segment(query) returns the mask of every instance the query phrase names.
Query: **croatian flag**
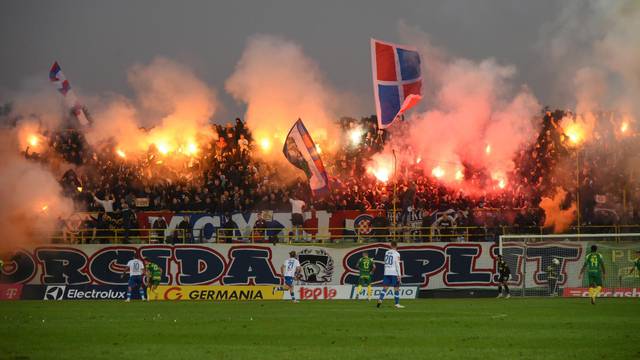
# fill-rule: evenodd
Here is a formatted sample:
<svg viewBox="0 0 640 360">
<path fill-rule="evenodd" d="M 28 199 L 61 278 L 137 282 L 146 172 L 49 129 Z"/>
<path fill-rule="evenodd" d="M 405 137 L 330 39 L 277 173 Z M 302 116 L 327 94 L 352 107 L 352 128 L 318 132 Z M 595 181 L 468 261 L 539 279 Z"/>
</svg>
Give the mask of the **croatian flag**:
<svg viewBox="0 0 640 360">
<path fill-rule="evenodd" d="M 314 197 L 319 198 L 329 194 L 329 182 L 327 174 L 322 161 L 318 153 L 316 146 L 301 119 L 298 119 L 288 133 L 283 149 L 283 153 L 289 162 L 296 167 L 304 171 L 308 179 Z"/>
<path fill-rule="evenodd" d="M 49 73 L 49 80 L 55 85 L 57 90 L 63 95 L 65 103 L 74 113 L 81 125 L 85 126 L 90 125 L 82 106 L 72 90 L 69 82 L 61 71 L 61 66 L 56 62 L 52 66 Z"/>
<path fill-rule="evenodd" d="M 416 105 L 422 98 L 422 91 L 421 63 L 419 53 L 414 49 L 401 45 L 383 42 L 375 39 L 371 39 L 371 52 L 374 94 L 379 128 L 383 129 L 388 127 L 406 111 Z"/>
</svg>

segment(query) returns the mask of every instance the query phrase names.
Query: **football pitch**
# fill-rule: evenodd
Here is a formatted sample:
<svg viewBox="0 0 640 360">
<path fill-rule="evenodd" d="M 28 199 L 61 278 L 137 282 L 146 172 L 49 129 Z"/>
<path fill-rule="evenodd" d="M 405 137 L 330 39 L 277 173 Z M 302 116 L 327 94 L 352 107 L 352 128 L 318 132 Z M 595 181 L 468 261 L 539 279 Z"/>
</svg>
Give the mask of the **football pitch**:
<svg viewBox="0 0 640 360">
<path fill-rule="evenodd" d="M 406 309 L 394 309 L 390 299 L 378 310 L 373 301 L 309 301 L 296 304 L 280 301 L 211 303 L 205 302 L 174 302 L 44 301 L 0 302 L 0 359 L 203 359 L 430 359 L 640 359 L 640 304 L 637 299 L 601 299 L 594 307 L 585 299 L 540 298 L 518 299 L 426 299 L 403 301 Z"/>
</svg>

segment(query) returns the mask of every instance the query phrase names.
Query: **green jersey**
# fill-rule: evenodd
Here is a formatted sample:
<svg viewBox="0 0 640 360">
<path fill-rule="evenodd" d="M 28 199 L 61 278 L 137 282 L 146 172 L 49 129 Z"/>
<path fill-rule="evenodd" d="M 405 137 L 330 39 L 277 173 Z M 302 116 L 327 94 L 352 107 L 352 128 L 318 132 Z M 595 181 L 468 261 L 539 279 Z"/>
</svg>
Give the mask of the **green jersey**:
<svg viewBox="0 0 640 360">
<path fill-rule="evenodd" d="M 369 258 L 366 258 L 362 257 L 358 262 L 358 266 L 360 273 L 360 277 L 366 276 L 366 277 L 370 276 L 373 269 L 374 264 L 373 259 Z"/>
<path fill-rule="evenodd" d="M 637 271 L 640 273 L 640 257 L 639 257 L 634 261 L 634 265 Z"/>
<path fill-rule="evenodd" d="M 589 273 L 601 273 L 604 262 L 603 257 L 600 253 L 594 252 L 593 252 L 586 255 L 585 260 L 585 264 Z"/>
<path fill-rule="evenodd" d="M 149 263 L 148 265 L 147 263 L 146 269 L 150 274 L 152 278 L 160 278 L 162 273 L 161 269 L 157 264 L 153 263 Z"/>
</svg>

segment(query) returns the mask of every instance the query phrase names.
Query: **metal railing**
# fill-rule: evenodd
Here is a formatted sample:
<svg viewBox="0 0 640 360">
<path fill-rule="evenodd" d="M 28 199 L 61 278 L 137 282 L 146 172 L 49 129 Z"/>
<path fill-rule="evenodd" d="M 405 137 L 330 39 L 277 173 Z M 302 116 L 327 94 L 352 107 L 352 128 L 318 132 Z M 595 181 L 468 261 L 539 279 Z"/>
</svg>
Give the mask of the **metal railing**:
<svg viewBox="0 0 640 360">
<path fill-rule="evenodd" d="M 235 228 L 231 229 L 219 228 L 214 231 L 205 232 L 205 228 L 193 229 L 112 229 L 93 229 L 63 230 L 49 236 L 53 243 L 85 244 L 175 244 L 198 243 L 358 243 L 398 241 L 406 243 L 421 242 L 497 242 L 500 235 L 548 235 L 554 233 L 548 229 L 536 226 L 528 227 L 509 226 L 491 227 L 465 226 L 441 227 L 409 227 L 370 227 L 365 230 L 338 227 L 318 229 L 314 228 L 256 228 L 248 227 L 241 229 Z M 640 225 L 612 225 L 610 226 L 585 226 L 569 228 L 566 233 L 601 234 L 640 233 Z"/>
<path fill-rule="evenodd" d="M 50 237 L 52 242 L 57 243 L 84 244 L 121 244 L 125 243 L 138 244 L 150 244 L 167 243 L 171 244 L 182 243 L 190 243 L 195 242 L 191 233 L 182 229 L 128 229 L 119 228 L 115 229 L 88 229 L 66 230 L 58 231 Z"/>
</svg>

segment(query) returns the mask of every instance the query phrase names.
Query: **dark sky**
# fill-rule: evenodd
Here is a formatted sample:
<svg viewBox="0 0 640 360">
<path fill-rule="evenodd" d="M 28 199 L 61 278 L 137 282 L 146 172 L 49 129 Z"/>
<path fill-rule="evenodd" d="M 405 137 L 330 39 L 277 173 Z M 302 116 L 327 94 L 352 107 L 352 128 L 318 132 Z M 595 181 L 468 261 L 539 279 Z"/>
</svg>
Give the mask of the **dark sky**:
<svg viewBox="0 0 640 360">
<path fill-rule="evenodd" d="M 369 37 L 375 37 L 390 41 L 399 41 L 398 25 L 400 21 L 419 28 L 431 35 L 433 42 L 453 54 L 477 60 L 493 56 L 502 64 L 514 64 L 518 70 L 518 82 L 528 84 L 543 103 L 549 103 L 544 94 L 546 75 L 537 66 L 542 55 L 537 49 L 542 25 L 552 20 L 560 5 L 558 1 L 549 0 L 389 1 L 190 1 L 38 1 L 24 0 L 0 2 L 0 42 L 2 49 L 0 60 L 0 88 L 17 89 L 25 78 L 36 75 L 46 76 L 51 62 L 58 60 L 81 98 L 83 93 L 98 94 L 111 91 L 129 95 L 131 91 L 126 80 L 126 70 L 135 63 L 147 63 L 156 56 L 165 56 L 188 65 L 218 93 L 227 114 L 234 115 L 243 111 L 224 91 L 224 82 L 233 71 L 249 36 L 257 33 L 276 34 L 299 43 L 307 55 L 317 62 L 327 79 L 335 88 L 357 94 L 374 111 L 372 104 L 369 54 Z"/>
</svg>

